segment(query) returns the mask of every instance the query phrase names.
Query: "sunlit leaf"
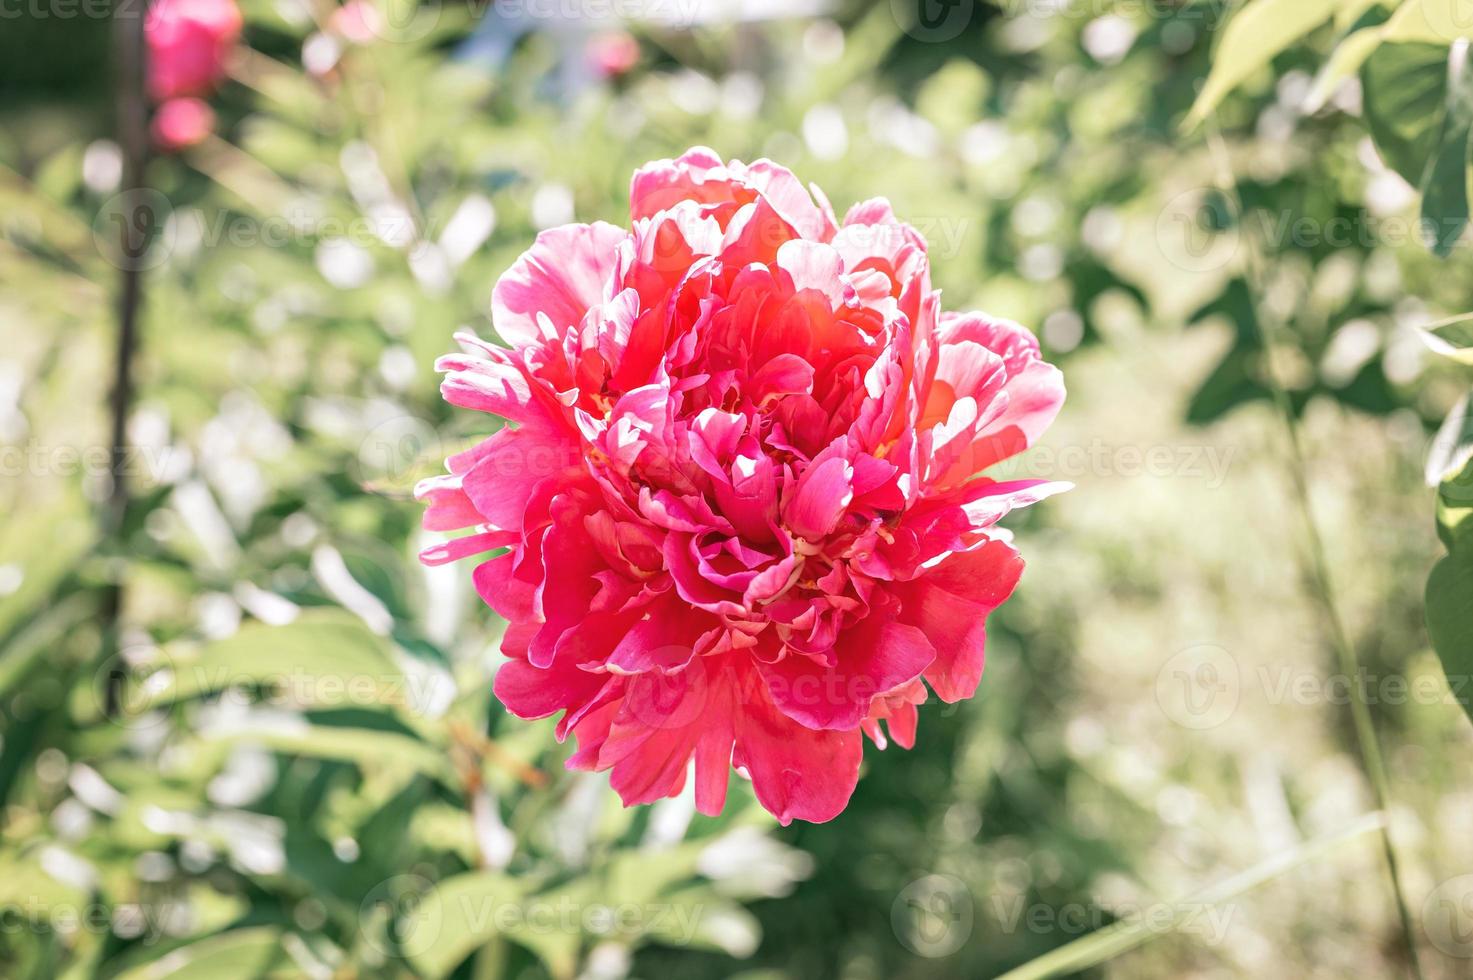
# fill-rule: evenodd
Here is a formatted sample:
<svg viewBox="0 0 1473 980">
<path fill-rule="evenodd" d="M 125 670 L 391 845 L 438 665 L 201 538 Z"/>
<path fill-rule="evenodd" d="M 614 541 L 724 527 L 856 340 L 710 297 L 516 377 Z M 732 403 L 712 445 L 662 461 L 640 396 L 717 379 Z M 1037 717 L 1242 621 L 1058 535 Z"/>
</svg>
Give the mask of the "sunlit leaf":
<svg viewBox="0 0 1473 980">
<path fill-rule="evenodd" d="M 174 950 L 151 962 L 126 971 L 118 976 L 117 980 L 254 980 L 267 975 L 283 956 L 280 931 L 270 926 L 230 931 Z"/>
<path fill-rule="evenodd" d="M 1426 464 L 1426 479 L 1429 484 L 1435 486 L 1451 475 L 1454 470 L 1460 470 L 1473 456 L 1473 414 L 1470 410 L 1470 401 L 1473 397 L 1465 393 L 1444 421 L 1433 441 Z"/>
<path fill-rule="evenodd" d="M 1430 348 L 1440 354 L 1462 363 L 1473 364 L 1473 314 L 1467 314 L 1445 320 L 1423 328 L 1423 336 Z"/>
<path fill-rule="evenodd" d="M 84 501 L 76 492 L 65 492 L 9 513 L 0 529 L 0 566 L 19 576 L 19 586 L 0 599 L 0 638 L 4 637 L 24 621 L 38 605 L 42 604 L 67 574 L 74 570 L 76 562 L 92 546 L 96 533 Z"/>
<path fill-rule="evenodd" d="M 685 890 L 665 897 L 659 905 L 660 915 L 652 915 L 643 934 L 655 942 L 682 949 L 708 949 L 739 958 L 750 956 L 758 947 L 762 934 L 760 924 L 754 916 L 736 903 L 721 899 L 709 887 Z"/>
<path fill-rule="evenodd" d="M 280 627 L 251 622 L 234 635 L 196 649 L 169 648 L 169 667 L 150 676 L 142 689 L 130 692 L 130 703 L 140 710 L 243 685 L 262 685 L 277 688 L 293 703 L 305 706 L 358 706 L 411 704 L 413 696 L 403 670 L 393 659 L 385 639 L 369 630 L 361 621 L 338 609 L 304 611 L 294 622 Z"/>
<path fill-rule="evenodd" d="M 1343 39 L 1336 47 L 1318 74 L 1304 105 L 1304 110 L 1311 113 L 1319 110 L 1333 95 L 1341 83 L 1357 74 L 1365 63 L 1384 41 L 1383 33 L 1375 27 L 1356 31 Z"/>
<path fill-rule="evenodd" d="M 1408 41 L 1447 45 L 1459 38 L 1473 36 L 1473 0 L 1406 0 L 1389 19 L 1385 32 L 1386 40 L 1391 42 Z"/>
<path fill-rule="evenodd" d="M 260 746 L 289 755 L 351 762 L 367 769 L 400 767 L 420 772 L 447 784 L 453 783 L 454 771 L 446 754 L 441 750 L 406 734 L 365 728 L 331 726 L 247 724 L 238 730 L 231 730 L 222 737 L 230 741 Z"/>
<path fill-rule="evenodd" d="M 46 870 L 43 862 L 33 855 L 22 858 L 9 858 L 0 860 L 0 906 L 19 915 L 31 915 L 43 922 L 53 909 L 74 908 L 87 899 L 86 890 L 59 878 Z"/>
<path fill-rule="evenodd" d="M 1336 0 L 1252 0 L 1228 22 L 1213 58 L 1212 70 L 1185 123 L 1188 128 L 1198 125 L 1226 96 L 1294 43 L 1327 21 L 1337 8 Z"/>
<path fill-rule="evenodd" d="M 96 596 L 78 592 L 47 609 L 35 618 L 6 645 L 0 649 L 0 696 L 7 694 L 20 683 L 55 650 L 54 644 L 97 610 Z"/>
<path fill-rule="evenodd" d="M 526 884 L 503 874 L 492 872 L 474 872 L 447 879 L 421 898 L 399 925 L 400 940 L 414 965 L 427 978 L 445 977 L 467 956 L 486 943 L 501 935 L 508 926 L 522 919 Z"/>
</svg>

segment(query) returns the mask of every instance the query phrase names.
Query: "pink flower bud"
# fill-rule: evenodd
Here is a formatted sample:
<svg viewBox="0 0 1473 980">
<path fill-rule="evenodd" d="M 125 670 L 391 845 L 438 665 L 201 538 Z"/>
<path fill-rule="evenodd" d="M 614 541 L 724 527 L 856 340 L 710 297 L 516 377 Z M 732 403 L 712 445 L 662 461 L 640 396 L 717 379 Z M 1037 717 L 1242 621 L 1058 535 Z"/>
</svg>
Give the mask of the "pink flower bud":
<svg viewBox="0 0 1473 980">
<path fill-rule="evenodd" d="M 164 152 L 175 152 L 198 144 L 212 133 L 215 122 L 215 114 L 206 102 L 196 98 L 182 97 L 167 100 L 158 107 L 153 118 L 151 130 L 154 142 L 158 149 Z"/>
<path fill-rule="evenodd" d="M 158 0 L 150 7 L 145 26 L 148 55 L 148 89 L 154 100 L 160 102 L 180 96 L 206 96 L 215 89 L 225 75 L 228 59 L 242 32 L 242 15 L 233 0 Z"/>
</svg>

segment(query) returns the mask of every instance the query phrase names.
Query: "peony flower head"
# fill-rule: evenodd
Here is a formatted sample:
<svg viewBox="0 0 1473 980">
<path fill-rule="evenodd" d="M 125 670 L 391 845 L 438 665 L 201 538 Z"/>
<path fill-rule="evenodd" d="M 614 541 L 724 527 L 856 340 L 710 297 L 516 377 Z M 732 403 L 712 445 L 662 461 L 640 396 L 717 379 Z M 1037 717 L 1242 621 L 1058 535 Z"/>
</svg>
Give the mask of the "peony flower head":
<svg viewBox="0 0 1473 980">
<path fill-rule="evenodd" d="M 180 97 L 168 100 L 160 105 L 155 112 L 151 126 L 151 132 L 155 145 L 164 152 L 177 152 L 200 143 L 212 133 L 215 123 L 215 114 L 206 102 L 195 98 Z"/>
<path fill-rule="evenodd" d="M 494 287 L 492 315 L 505 347 L 462 334 L 463 353 L 441 359 L 447 401 L 512 423 L 448 462 L 448 472 L 417 487 L 431 531 L 471 530 L 422 553 L 429 564 L 475 556 L 478 593 L 508 621 L 494 693 L 513 714 L 530 719 L 562 712 L 556 733 L 578 739 L 570 768 L 606 771 L 627 806 L 677 794 L 693 778 L 696 806 L 707 815 L 722 810 L 732 768 L 749 777 L 760 803 L 781 820 L 829 821 L 844 808 L 856 783 L 865 739 L 911 747 L 927 690 L 949 703 L 972 696 L 983 671 L 986 616 L 1012 593 L 1023 565 L 999 519 L 1066 486 L 1038 481 L 999 482 L 980 473 L 1036 441 L 1063 404 L 1063 381 L 1025 328 L 976 313 L 944 313 L 930 281 L 925 240 L 879 199 L 856 205 L 840 223 L 823 195 L 774 162 L 725 162 L 706 148 L 639 169 L 632 180 L 630 228 L 580 223 L 545 231 Z"/>
<path fill-rule="evenodd" d="M 159 103 L 177 97 L 198 97 L 210 94 L 224 77 L 228 59 L 242 31 L 242 15 L 233 0 L 157 0 L 150 6 L 145 24 L 145 34 L 148 50 L 148 86 L 151 97 Z"/>
</svg>

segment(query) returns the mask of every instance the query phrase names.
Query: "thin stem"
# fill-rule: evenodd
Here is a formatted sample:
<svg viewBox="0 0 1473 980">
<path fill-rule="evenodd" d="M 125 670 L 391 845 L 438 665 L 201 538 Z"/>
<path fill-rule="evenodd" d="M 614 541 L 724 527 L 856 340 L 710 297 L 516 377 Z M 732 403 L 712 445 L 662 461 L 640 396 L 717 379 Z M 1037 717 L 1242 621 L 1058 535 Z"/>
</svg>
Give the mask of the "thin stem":
<svg viewBox="0 0 1473 980">
<path fill-rule="evenodd" d="M 110 531 L 118 532 L 128 503 L 129 493 L 124 464 L 127 438 L 126 427 L 134 391 L 133 362 L 138 340 L 138 317 L 142 302 L 142 279 L 137 235 L 143 204 L 143 173 L 146 162 L 148 132 L 145 94 L 145 65 L 144 18 L 147 4 L 119 7 L 114 20 L 117 67 L 117 127 L 123 158 L 123 212 L 126 219 L 120 229 L 120 287 L 117 310 L 118 326 L 114 381 L 110 401 L 112 425 L 112 484 L 110 496 Z"/>
<path fill-rule="evenodd" d="M 1220 189 L 1232 199 L 1240 226 L 1245 229 L 1242 250 L 1246 285 L 1253 299 L 1255 328 L 1267 358 L 1265 372 L 1289 448 L 1286 464 L 1306 538 L 1308 569 L 1341 673 L 1351 680 L 1360 676 L 1361 668 L 1337 599 L 1325 545 L 1315 515 L 1309 479 L 1309 467 L 1298 415 L 1274 364 L 1274 342 L 1280 340 L 1278 322 L 1259 314 L 1266 308 L 1260 299 L 1264 293 L 1262 274 L 1256 243 L 1247 241 L 1244 208 L 1232 175 L 1231 160 L 1214 115 L 1209 117 L 1208 140 L 1217 163 Z M 1350 710 L 1364 772 L 1373 792 L 1377 808 L 1389 818 L 1380 826 L 1380 838 L 1402 934 L 1413 976 L 1419 980 L 1423 977 L 1413 923 L 1390 830 L 1390 783 L 1363 685 L 1351 684 Z"/>
<path fill-rule="evenodd" d="M 106 514 L 106 533 L 120 543 L 129 502 L 127 474 L 127 425 L 135 390 L 133 367 L 138 341 L 138 320 L 142 302 L 142 274 L 138 232 L 145 226 L 138 220 L 145 217 L 144 170 L 148 149 L 148 126 L 145 93 L 145 57 L 144 27 L 147 2 L 117 7 L 113 21 L 117 79 L 117 129 L 123 157 L 122 200 L 124 220 L 119 230 L 120 279 L 117 312 L 118 328 L 114 378 L 110 396 L 111 432 L 111 485 Z M 122 582 L 116 581 L 107 589 L 103 613 L 112 641 L 116 641 L 122 605 Z M 118 684 L 110 683 L 107 698 L 109 713 L 116 710 L 119 693 Z"/>
</svg>

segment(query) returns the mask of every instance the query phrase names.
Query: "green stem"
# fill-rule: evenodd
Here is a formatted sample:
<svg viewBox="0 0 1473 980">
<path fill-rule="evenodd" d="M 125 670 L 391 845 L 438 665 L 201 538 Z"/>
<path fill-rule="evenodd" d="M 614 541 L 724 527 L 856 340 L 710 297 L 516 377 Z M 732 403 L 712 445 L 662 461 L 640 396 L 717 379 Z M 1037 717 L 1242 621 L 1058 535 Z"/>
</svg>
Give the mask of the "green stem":
<svg viewBox="0 0 1473 980">
<path fill-rule="evenodd" d="M 1341 674 L 1352 681 L 1361 677 L 1361 668 L 1338 602 L 1323 537 L 1316 520 L 1309 480 L 1309 468 L 1298 415 L 1273 362 L 1274 341 L 1280 341 L 1278 324 L 1266 325 L 1272 318 L 1259 315 L 1265 306 L 1258 300 L 1264 293 L 1256 243 L 1243 241 L 1245 282 L 1253 298 L 1255 328 L 1267 358 L 1265 372 L 1288 445 L 1286 464 L 1306 538 L 1309 572 Z M 1390 783 L 1364 688 L 1360 683 L 1352 683 L 1349 704 L 1363 768 L 1379 810 L 1388 815 L 1379 832 L 1404 944 L 1414 978 L 1423 979 L 1413 924 L 1390 831 Z M 1230 157 L 1213 114 L 1210 118 L 1209 141 L 1218 164 L 1220 189 L 1233 200 L 1241 228 L 1244 210 L 1232 173 Z"/>
<path fill-rule="evenodd" d="M 1038 980 L 1076 974 L 1122 955 L 1162 934 L 1179 930 L 1205 910 L 1221 908 L 1249 890 L 1333 851 L 1360 835 L 1385 826 L 1385 813 L 1366 814 L 1341 830 L 1311 841 L 1267 859 L 1204 890 L 1162 908 L 1169 913 L 1165 921 L 1156 915 L 1139 914 L 1119 921 L 1043 955 L 1001 975 L 997 980 Z"/>
</svg>

